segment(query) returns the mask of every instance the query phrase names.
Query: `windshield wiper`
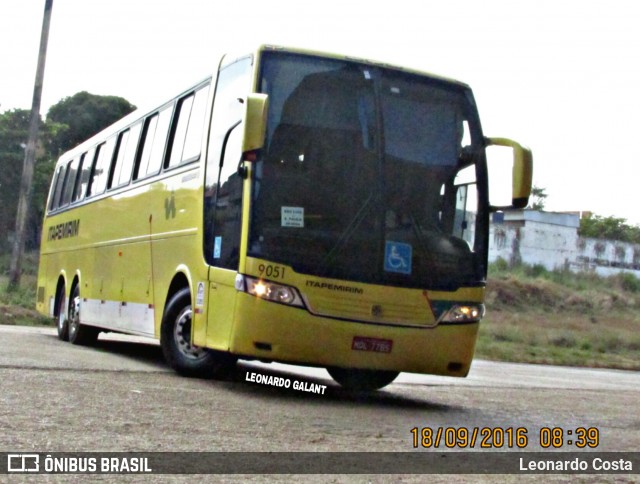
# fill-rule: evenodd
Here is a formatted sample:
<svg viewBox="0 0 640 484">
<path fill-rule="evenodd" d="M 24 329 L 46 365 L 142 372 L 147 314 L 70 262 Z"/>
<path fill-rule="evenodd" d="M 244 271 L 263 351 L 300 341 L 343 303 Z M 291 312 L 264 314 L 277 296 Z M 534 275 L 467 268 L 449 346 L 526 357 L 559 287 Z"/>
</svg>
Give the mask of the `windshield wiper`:
<svg viewBox="0 0 640 484">
<path fill-rule="evenodd" d="M 366 213 L 368 212 L 370 203 L 374 199 L 374 195 L 370 194 L 339 238 L 335 245 L 334 245 L 323 259 L 320 265 L 321 270 L 327 270 L 332 265 L 332 261 L 346 243 L 352 236 L 365 218 Z"/>
</svg>

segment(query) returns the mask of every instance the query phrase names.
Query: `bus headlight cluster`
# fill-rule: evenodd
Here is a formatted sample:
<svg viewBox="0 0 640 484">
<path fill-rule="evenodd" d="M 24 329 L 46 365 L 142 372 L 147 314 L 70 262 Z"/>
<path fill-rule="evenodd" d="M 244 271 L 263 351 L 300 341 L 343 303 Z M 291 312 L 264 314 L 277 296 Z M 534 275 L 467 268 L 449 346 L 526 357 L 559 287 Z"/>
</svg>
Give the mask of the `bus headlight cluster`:
<svg viewBox="0 0 640 484">
<path fill-rule="evenodd" d="M 238 274 L 236 278 L 235 286 L 237 290 L 248 293 L 248 294 L 270 301 L 293 306 L 304 307 L 304 304 L 297 290 L 293 287 Z"/>
<path fill-rule="evenodd" d="M 485 310 L 484 304 L 454 304 L 442 317 L 440 322 L 453 323 L 467 323 L 480 321 L 480 319 L 484 316 Z"/>
</svg>

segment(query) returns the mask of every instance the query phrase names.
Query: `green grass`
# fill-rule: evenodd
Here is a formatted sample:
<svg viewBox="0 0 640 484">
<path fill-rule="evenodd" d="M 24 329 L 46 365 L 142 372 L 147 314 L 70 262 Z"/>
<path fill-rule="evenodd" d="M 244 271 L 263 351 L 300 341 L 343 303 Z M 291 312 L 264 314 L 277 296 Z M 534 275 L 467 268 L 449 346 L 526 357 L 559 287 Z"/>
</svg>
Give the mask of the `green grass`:
<svg viewBox="0 0 640 484">
<path fill-rule="evenodd" d="M 489 316 L 482 323 L 476 352 L 476 356 L 480 358 L 503 361 L 614 368 L 640 370 L 640 360 L 638 356 L 640 348 L 640 336 L 631 329 L 611 327 L 578 328 L 568 329 L 562 328 L 562 323 L 548 320 L 539 324 L 529 315 L 523 320 L 529 323 L 529 327 L 524 328 L 508 316 L 497 321 Z"/>
<path fill-rule="evenodd" d="M 487 294 L 487 317 L 482 321 L 476 357 L 494 360 L 579 366 L 604 367 L 640 370 L 640 281 L 630 274 L 621 274 L 606 278 L 584 273 L 577 274 L 569 271 L 548 271 L 541 266 L 520 266 L 509 268 L 502 260 L 490 266 Z"/>
<path fill-rule="evenodd" d="M 28 253 L 23 257 L 21 282 L 20 286 L 9 291 L 9 280 L 8 275 L 10 263 L 10 254 L 0 254 L 0 324 L 42 326 L 50 326 L 54 324 L 50 318 L 44 317 L 37 313 L 35 309 L 38 261 L 37 253 Z"/>
<path fill-rule="evenodd" d="M 497 261 L 489 265 L 489 279 L 497 279 L 514 278 L 520 280 L 541 280 L 555 283 L 576 291 L 597 290 L 603 290 L 612 289 L 632 294 L 640 294 L 640 279 L 629 273 L 622 273 L 609 277 L 601 277 L 594 273 L 584 272 L 578 273 L 568 270 L 557 270 L 549 271 L 543 266 L 538 264 L 531 266 L 523 264 L 512 267 L 503 259 L 498 259 Z"/>
</svg>

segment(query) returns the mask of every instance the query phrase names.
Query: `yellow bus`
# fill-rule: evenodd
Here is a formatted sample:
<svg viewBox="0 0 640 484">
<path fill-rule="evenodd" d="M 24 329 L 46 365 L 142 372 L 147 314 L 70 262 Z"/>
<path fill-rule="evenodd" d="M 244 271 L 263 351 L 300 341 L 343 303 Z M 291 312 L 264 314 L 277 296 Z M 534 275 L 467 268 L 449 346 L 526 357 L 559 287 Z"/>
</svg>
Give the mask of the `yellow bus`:
<svg viewBox="0 0 640 484">
<path fill-rule="evenodd" d="M 223 56 L 216 73 L 153 110 L 135 112 L 60 157 L 53 178 L 44 219 L 37 296 L 37 310 L 56 319 L 59 338 L 78 344 L 91 344 L 101 332 L 118 332 L 157 338 L 169 365 L 183 375 L 211 375 L 228 370 L 239 358 L 325 367 L 336 381 L 350 390 L 374 390 L 391 383 L 400 371 L 465 377 L 470 367 L 484 304 L 490 211 L 485 147 L 494 144 L 513 148 L 513 207 L 525 207 L 530 191 L 532 166 L 531 151 L 510 140 L 484 138 L 470 87 L 457 81 L 362 59 L 263 45 L 247 56 Z"/>
</svg>

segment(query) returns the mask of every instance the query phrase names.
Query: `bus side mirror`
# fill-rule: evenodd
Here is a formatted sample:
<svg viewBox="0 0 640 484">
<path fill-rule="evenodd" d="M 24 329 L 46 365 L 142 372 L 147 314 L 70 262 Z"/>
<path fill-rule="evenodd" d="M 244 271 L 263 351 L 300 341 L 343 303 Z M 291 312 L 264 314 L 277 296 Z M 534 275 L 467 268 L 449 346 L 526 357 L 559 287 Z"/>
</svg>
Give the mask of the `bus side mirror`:
<svg viewBox="0 0 640 484">
<path fill-rule="evenodd" d="M 512 205 L 509 207 L 491 207 L 493 211 L 512 208 L 521 209 L 527 206 L 531 191 L 532 181 L 533 159 L 531 150 L 512 140 L 505 138 L 486 138 L 486 146 L 499 146 L 512 148 L 513 152 L 512 191 Z"/>
<path fill-rule="evenodd" d="M 268 96 L 264 94 L 251 93 L 247 97 L 245 105 L 245 116 L 243 142 L 242 146 L 243 160 L 247 160 L 246 154 L 260 149 L 264 146 L 265 140 L 267 121 Z"/>
</svg>

